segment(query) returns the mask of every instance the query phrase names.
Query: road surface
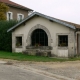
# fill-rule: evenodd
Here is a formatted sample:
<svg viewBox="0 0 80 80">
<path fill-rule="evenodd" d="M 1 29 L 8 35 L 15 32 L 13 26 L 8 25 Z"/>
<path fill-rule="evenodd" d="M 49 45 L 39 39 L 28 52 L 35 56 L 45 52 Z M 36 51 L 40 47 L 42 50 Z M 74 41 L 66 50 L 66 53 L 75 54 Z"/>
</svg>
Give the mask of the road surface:
<svg viewBox="0 0 80 80">
<path fill-rule="evenodd" d="M 0 63 L 0 80 L 60 80 L 52 77 L 49 77 L 49 76 L 38 73 L 33 71 L 22 68 L 15 66 L 4 63 Z"/>
</svg>

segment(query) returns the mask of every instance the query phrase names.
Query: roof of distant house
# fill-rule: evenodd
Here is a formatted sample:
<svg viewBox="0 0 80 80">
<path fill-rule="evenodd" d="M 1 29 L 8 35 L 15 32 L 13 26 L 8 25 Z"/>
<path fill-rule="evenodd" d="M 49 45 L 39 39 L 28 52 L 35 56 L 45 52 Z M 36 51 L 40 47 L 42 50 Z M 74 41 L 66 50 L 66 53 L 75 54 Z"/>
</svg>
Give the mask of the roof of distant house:
<svg viewBox="0 0 80 80">
<path fill-rule="evenodd" d="M 8 5 L 9 6 L 17 7 L 18 8 L 26 10 L 33 11 L 32 9 L 26 7 L 16 3 L 9 0 L 0 0 L 0 2 L 2 2 Z"/>
<path fill-rule="evenodd" d="M 20 26 L 18 25 L 22 25 L 21 24 L 26 22 L 27 21 L 31 18 L 35 16 L 35 15 L 43 17 L 51 21 L 51 22 L 55 22 L 63 25 L 72 29 L 76 30 L 77 28 L 80 29 L 80 25 L 73 23 L 65 21 L 51 17 L 37 12 L 33 12 L 33 13 L 23 20 L 14 26 L 7 30 L 7 32 L 11 31 L 18 27 Z"/>
</svg>

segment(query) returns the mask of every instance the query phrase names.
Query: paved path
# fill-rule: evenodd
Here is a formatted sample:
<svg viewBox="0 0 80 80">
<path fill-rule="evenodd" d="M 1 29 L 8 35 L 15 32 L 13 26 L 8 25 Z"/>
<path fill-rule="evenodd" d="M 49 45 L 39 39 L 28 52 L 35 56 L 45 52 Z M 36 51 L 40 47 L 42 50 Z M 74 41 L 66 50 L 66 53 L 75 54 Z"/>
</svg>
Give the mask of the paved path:
<svg viewBox="0 0 80 80">
<path fill-rule="evenodd" d="M 1 61 L 0 59 L 0 80 L 80 80 L 80 61 L 78 62 L 79 61 L 73 62 L 61 62 L 63 63 L 57 62 L 46 62 L 48 63 L 44 62 L 33 62 L 21 61 L 7 60 L 3 60 Z"/>
<path fill-rule="evenodd" d="M 25 69 L 24 67 L 20 67 L 14 66 L 9 63 L 9 64 L 4 63 L 6 62 L 0 61 L 0 80 L 60 80 L 54 77 L 51 77 L 37 72 L 33 70 L 31 71 L 29 68 Z M 27 71 L 27 69 L 28 69 L 28 70 Z"/>
</svg>

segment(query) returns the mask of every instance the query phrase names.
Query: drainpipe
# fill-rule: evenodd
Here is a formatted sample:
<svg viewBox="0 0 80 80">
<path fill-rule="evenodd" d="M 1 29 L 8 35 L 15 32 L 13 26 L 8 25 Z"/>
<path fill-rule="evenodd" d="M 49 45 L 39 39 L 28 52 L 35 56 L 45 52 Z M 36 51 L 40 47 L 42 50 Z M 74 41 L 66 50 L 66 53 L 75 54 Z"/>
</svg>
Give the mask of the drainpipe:
<svg viewBox="0 0 80 80">
<path fill-rule="evenodd" d="M 74 57 L 76 53 L 77 55 L 77 43 L 76 38 L 77 40 L 76 36 L 77 38 L 76 29 L 74 32 Z"/>
</svg>

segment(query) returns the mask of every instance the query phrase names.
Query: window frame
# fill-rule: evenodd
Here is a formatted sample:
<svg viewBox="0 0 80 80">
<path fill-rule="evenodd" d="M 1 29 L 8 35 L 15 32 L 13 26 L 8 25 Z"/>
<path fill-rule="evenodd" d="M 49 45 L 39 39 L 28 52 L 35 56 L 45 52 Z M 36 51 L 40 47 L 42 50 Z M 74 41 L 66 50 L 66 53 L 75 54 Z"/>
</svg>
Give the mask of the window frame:
<svg viewBox="0 0 80 80">
<path fill-rule="evenodd" d="M 58 47 L 68 47 L 68 35 L 58 35 L 58 42 Z M 59 37 L 63 37 L 61 36 L 66 37 L 67 37 L 67 40 L 63 40 L 62 38 L 62 42 L 60 39 L 59 41 L 60 38 Z M 62 44 L 63 41 L 64 44 Z M 59 43 L 61 42 L 61 44 Z M 65 43 L 66 43 L 66 44 L 65 45 Z"/>
<path fill-rule="evenodd" d="M 13 20 L 13 12 L 9 12 L 11 11 L 7 12 L 7 20 L 10 21 L 8 20 Z M 9 15 L 10 13 L 11 17 L 9 19 Z"/>
<path fill-rule="evenodd" d="M 20 21 L 24 19 L 24 14 L 18 13 L 17 16 L 17 20 Z M 22 18 L 21 20 L 19 16 L 22 16 Z"/>
<path fill-rule="evenodd" d="M 28 11 L 28 16 L 32 14 L 34 12 L 32 11 Z"/>
<path fill-rule="evenodd" d="M 35 45 L 40 46 L 48 46 L 48 37 L 46 33 L 43 29 L 36 29 L 32 32 L 31 39 L 31 45 L 33 46 L 37 46 Z M 38 36 L 38 37 L 37 38 L 37 36 Z"/>
<path fill-rule="evenodd" d="M 16 40 L 15 44 L 16 48 L 22 48 L 23 44 L 22 40 L 22 36 L 16 36 L 15 39 Z M 21 38 L 21 43 L 17 43 L 17 41 L 18 39 L 16 38 Z"/>
</svg>

